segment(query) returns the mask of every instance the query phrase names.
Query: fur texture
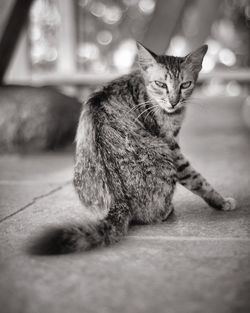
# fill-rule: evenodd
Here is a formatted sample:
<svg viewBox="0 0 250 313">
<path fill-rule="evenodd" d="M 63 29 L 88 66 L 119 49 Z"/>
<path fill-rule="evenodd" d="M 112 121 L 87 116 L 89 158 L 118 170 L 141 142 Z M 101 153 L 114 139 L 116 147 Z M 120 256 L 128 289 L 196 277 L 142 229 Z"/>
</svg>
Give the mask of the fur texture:
<svg viewBox="0 0 250 313">
<path fill-rule="evenodd" d="M 182 154 L 177 142 L 177 138 L 185 113 L 187 102 L 194 88 L 202 63 L 203 58 L 207 50 L 207 46 L 203 46 L 186 57 L 158 56 L 138 43 L 138 53 L 139 69 L 108 84 L 92 95 L 83 106 L 76 137 L 76 157 L 74 183 L 77 192 L 86 210 L 91 211 L 97 220 L 88 224 L 59 231 L 59 250 L 63 252 L 79 251 L 86 250 L 99 245 L 107 245 L 115 242 L 125 235 L 131 222 L 146 224 L 164 221 L 172 211 L 173 207 L 171 202 L 177 181 L 201 197 L 210 205 L 216 209 L 223 210 L 230 210 L 235 208 L 235 202 L 231 199 L 224 199 L 200 174 L 196 172 Z"/>
</svg>

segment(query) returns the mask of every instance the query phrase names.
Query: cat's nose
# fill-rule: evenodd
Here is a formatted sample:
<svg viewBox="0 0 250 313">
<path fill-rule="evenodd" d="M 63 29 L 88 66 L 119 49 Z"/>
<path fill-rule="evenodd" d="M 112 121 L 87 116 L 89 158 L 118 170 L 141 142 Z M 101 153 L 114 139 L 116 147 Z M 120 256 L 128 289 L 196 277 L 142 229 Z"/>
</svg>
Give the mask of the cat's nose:
<svg viewBox="0 0 250 313">
<path fill-rule="evenodd" d="M 170 95 L 169 97 L 169 101 L 173 109 L 178 104 L 180 99 L 179 96 L 180 95 Z"/>
<path fill-rule="evenodd" d="M 176 105 L 177 105 L 179 101 L 171 101 L 170 103 L 173 109 Z"/>
</svg>

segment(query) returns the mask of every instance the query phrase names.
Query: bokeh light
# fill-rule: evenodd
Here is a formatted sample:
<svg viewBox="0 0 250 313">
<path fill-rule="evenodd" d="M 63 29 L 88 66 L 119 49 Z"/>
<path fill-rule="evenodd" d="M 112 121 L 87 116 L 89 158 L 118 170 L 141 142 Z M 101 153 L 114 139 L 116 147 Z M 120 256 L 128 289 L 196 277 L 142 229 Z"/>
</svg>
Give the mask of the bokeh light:
<svg viewBox="0 0 250 313">
<path fill-rule="evenodd" d="M 110 7 L 106 7 L 106 9 L 102 17 L 103 21 L 108 24 L 114 24 L 120 21 L 120 20 L 122 16 L 122 10 L 117 6 L 112 6 Z"/>
<path fill-rule="evenodd" d="M 140 0 L 138 5 L 139 5 L 140 10 L 145 14 L 152 14 L 155 8 L 155 0 Z"/>
<path fill-rule="evenodd" d="M 133 67 L 135 58 L 136 50 L 133 38 L 142 38 L 147 28 L 147 25 L 151 18 L 155 8 L 156 0 L 123 0 L 119 1 L 107 0 L 79 0 L 79 10 L 77 10 L 77 39 L 79 47 L 77 57 L 78 69 L 87 72 L 93 71 L 96 72 L 103 71 L 103 68 L 110 72 L 115 71 L 127 71 Z M 98 55 L 94 54 L 96 56 L 91 59 L 90 55 L 90 42 L 92 49 L 94 44 L 98 49 Z M 103 61 L 104 67 L 99 66 Z M 84 46 L 87 46 L 85 51 Z"/>
<path fill-rule="evenodd" d="M 208 73 L 213 70 L 215 66 L 215 62 L 212 56 L 208 54 L 204 57 L 204 59 L 202 65 L 202 72 L 204 73 Z"/>
<path fill-rule="evenodd" d="M 241 94 L 242 90 L 241 86 L 240 85 L 237 81 L 231 81 L 227 83 L 226 87 L 226 91 L 229 96 L 239 96 Z"/>
<path fill-rule="evenodd" d="M 221 44 L 217 41 L 213 39 L 209 38 L 206 42 L 208 46 L 208 50 L 207 54 L 211 54 L 209 55 L 214 56 L 216 57 L 218 54 L 221 48 Z"/>
<path fill-rule="evenodd" d="M 100 31 L 97 35 L 97 40 L 100 44 L 105 45 L 109 45 L 111 43 L 112 39 L 112 33 L 110 31 L 104 30 L 102 31 Z"/>
<path fill-rule="evenodd" d="M 186 41 L 184 37 L 185 36 L 177 35 L 173 37 L 170 42 L 169 49 L 167 50 L 167 54 L 178 56 L 183 56 L 185 55 L 187 51 L 186 46 Z"/>
<path fill-rule="evenodd" d="M 155 10 L 157 0 L 74 0 L 76 11 L 76 55 L 77 70 L 86 73 L 93 73 L 119 71 L 127 71 L 135 65 L 136 48 L 134 38 L 141 40 L 147 32 L 147 28 Z M 249 1 L 243 0 L 239 1 L 229 0 L 223 0 L 216 16 L 210 27 L 209 35 L 206 41 L 209 47 L 208 51 L 203 61 L 202 73 L 208 73 L 219 70 L 220 74 L 231 69 L 236 69 L 240 66 L 244 67 L 249 66 L 249 60 L 248 53 L 250 9 Z M 30 53 L 31 65 L 38 68 L 49 68 L 57 64 L 61 52 L 58 48 L 58 31 L 63 21 L 57 6 L 59 0 L 35 0 L 30 16 L 29 41 L 31 46 Z M 166 54 L 180 56 L 186 56 L 192 49 L 196 48 L 199 43 L 191 40 L 200 33 L 196 23 L 198 11 L 194 1 L 190 1 L 185 8 L 182 20 L 178 21 L 177 26 L 171 39 Z M 222 91 L 229 95 L 233 95 L 239 92 L 239 86 L 233 82 L 224 81 L 217 82 L 220 86 L 216 89 L 215 84 L 206 85 L 218 93 Z"/>
<path fill-rule="evenodd" d="M 101 2 L 93 2 L 92 4 L 91 2 L 90 10 L 89 8 L 90 13 L 99 18 L 100 17 L 101 17 L 105 14 L 106 10 L 106 6 Z"/>
<path fill-rule="evenodd" d="M 229 49 L 226 48 L 222 49 L 219 53 L 219 58 L 220 62 L 227 66 L 233 66 L 236 62 L 236 58 L 235 54 Z"/>
<path fill-rule="evenodd" d="M 31 66 L 40 70 L 47 68 L 52 68 L 57 65 L 57 60 L 59 55 L 58 50 L 58 34 L 61 22 L 61 17 L 58 8 L 56 4 L 53 0 L 36 0 L 33 4 L 30 11 L 29 43 L 30 47 L 29 51 L 30 55 Z"/>
<path fill-rule="evenodd" d="M 131 39 L 127 39 L 122 42 L 114 53 L 113 61 L 115 66 L 117 69 L 122 71 L 127 70 L 133 65 L 135 57 L 137 50 L 136 46 L 135 41 Z"/>
<path fill-rule="evenodd" d="M 79 45 L 78 51 L 78 55 L 81 61 L 84 62 L 91 60 L 96 60 L 99 56 L 99 50 L 96 44 L 95 44 L 91 42 L 85 42 L 85 43 L 80 46 Z"/>
</svg>

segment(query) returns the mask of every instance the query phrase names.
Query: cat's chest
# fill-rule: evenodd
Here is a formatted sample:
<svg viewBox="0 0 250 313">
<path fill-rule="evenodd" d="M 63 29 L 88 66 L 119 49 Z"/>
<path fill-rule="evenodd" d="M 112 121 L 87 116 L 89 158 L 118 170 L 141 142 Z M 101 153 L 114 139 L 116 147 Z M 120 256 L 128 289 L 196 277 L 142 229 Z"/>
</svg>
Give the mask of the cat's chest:
<svg viewBox="0 0 250 313">
<path fill-rule="evenodd" d="M 161 114 L 161 115 L 157 117 L 157 122 L 159 126 L 159 128 L 160 136 L 175 137 L 177 136 L 180 130 L 184 117 L 184 111 L 182 111 L 182 112 L 174 114 Z"/>
</svg>

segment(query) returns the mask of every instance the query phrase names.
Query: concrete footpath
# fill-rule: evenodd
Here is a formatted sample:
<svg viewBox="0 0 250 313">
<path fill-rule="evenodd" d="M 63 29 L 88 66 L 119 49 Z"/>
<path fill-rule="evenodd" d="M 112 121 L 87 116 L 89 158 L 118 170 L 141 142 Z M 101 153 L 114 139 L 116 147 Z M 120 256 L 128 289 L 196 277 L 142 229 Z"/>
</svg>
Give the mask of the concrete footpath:
<svg viewBox="0 0 250 313">
<path fill-rule="evenodd" d="M 73 157 L 71 152 L 50 153 L 28 156 L 0 156 L 0 312 L 5 313 L 168 313 L 233 313 L 250 312 L 250 133 L 244 128 L 240 114 L 240 98 L 210 99 L 190 106 L 186 122 L 181 134 L 181 142 L 183 149 L 195 168 L 201 172 L 223 195 L 236 197 L 239 204 L 238 210 L 231 212 L 220 212 L 212 210 L 203 201 L 179 186 L 174 199 L 175 212 L 167 222 L 157 225 L 132 227 L 126 238 L 115 246 L 99 249 L 84 253 L 54 256 L 41 256 L 29 254 L 26 249 L 36 235 L 49 226 L 56 225 L 61 226 L 70 222 L 84 220 L 84 210 L 79 202 L 72 186 L 72 175 Z"/>
</svg>

